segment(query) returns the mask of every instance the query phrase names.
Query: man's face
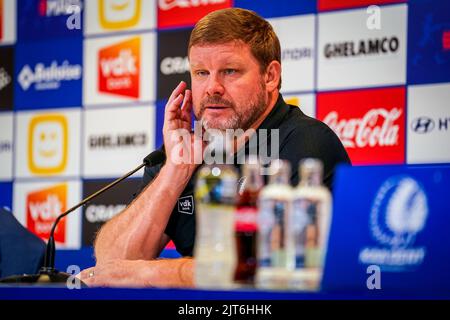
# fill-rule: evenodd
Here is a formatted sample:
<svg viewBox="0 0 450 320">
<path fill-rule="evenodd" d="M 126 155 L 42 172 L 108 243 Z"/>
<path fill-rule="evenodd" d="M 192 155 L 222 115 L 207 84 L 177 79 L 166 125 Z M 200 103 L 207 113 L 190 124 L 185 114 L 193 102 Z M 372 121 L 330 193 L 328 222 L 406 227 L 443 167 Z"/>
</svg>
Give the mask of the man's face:
<svg viewBox="0 0 450 320">
<path fill-rule="evenodd" d="M 267 107 L 268 97 L 263 74 L 261 74 L 258 62 L 251 52 L 249 45 L 239 42 L 230 42 L 223 44 L 211 44 L 191 47 L 189 55 L 191 70 L 193 106 L 196 119 L 202 121 L 205 128 L 212 128 L 221 130 L 230 129 L 239 129 L 248 130 L 262 115 Z"/>
</svg>

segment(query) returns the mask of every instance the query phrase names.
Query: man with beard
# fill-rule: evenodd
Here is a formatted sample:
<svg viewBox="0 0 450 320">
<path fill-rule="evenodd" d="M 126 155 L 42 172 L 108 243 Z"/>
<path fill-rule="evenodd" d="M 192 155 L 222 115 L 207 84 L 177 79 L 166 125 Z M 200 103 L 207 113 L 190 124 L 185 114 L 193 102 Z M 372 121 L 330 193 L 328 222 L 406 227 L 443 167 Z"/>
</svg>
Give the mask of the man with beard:
<svg viewBox="0 0 450 320">
<path fill-rule="evenodd" d="M 279 129 L 279 158 L 289 160 L 293 170 L 291 181 L 294 186 L 298 183 L 298 163 L 302 158 L 311 157 L 322 159 L 324 166 L 324 183 L 330 187 L 335 166 L 339 163 L 349 163 L 349 159 L 340 141 L 330 128 L 319 121 L 304 115 L 298 107 L 287 105 L 279 92 L 281 85 L 281 51 L 279 41 L 270 24 L 252 11 L 235 8 L 216 11 L 207 15 L 197 23 L 191 34 L 188 51 L 192 84 L 192 92 L 183 81 L 173 91 L 166 105 L 163 130 L 166 159 L 165 164 L 146 169 L 141 192 L 126 209 L 103 226 L 95 241 L 96 267 L 83 270 L 80 277 L 86 284 L 96 286 L 193 286 L 193 252 L 195 233 L 195 213 L 178 212 L 180 199 L 193 198 L 194 184 L 194 174 L 200 165 L 194 161 L 186 163 L 176 158 L 181 156 L 176 150 L 186 150 L 185 140 L 173 139 L 182 129 L 189 134 L 191 130 L 191 109 L 197 120 L 201 121 L 204 130 L 217 129 L 222 131 L 229 129 L 256 130 L 256 137 L 261 130 Z M 170 240 L 174 241 L 177 251 L 184 257 L 177 259 L 156 259 Z M 202 144 L 196 145 L 193 133 L 187 150 L 202 154 Z M 239 150 L 248 149 L 248 141 L 239 138 L 236 143 Z"/>
</svg>

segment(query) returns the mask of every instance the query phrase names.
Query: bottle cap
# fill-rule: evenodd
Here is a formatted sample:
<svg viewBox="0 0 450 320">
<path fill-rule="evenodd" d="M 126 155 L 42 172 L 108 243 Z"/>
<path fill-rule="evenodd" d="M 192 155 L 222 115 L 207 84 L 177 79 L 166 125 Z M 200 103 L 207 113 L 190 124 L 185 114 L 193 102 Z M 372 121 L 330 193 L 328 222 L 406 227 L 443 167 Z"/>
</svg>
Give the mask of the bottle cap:
<svg viewBox="0 0 450 320">
<path fill-rule="evenodd" d="M 262 170 L 261 169 L 261 165 L 259 159 L 256 155 L 249 155 L 246 160 L 243 166 L 242 173 L 244 179 L 241 187 L 240 192 L 246 189 L 254 191 L 262 188 L 264 184 L 263 178 L 261 175 Z"/>
<path fill-rule="evenodd" d="M 300 179 L 300 184 L 303 185 L 317 186 L 322 184 L 323 164 L 320 159 L 312 158 L 306 158 L 301 160 L 299 165 Z"/>
</svg>

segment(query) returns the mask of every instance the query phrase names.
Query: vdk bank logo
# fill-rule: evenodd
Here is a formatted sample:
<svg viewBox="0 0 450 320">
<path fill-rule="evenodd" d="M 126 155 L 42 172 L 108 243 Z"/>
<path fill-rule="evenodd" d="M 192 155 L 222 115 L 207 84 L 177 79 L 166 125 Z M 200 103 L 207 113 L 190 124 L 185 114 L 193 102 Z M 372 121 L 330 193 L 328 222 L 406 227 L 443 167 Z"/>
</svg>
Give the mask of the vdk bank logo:
<svg viewBox="0 0 450 320">
<path fill-rule="evenodd" d="M 41 238 L 45 240 L 49 238 L 50 233 L 53 223 L 60 214 L 66 210 L 67 202 L 67 184 L 59 184 L 46 189 L 41 190 L 29 193 L 26 199 L 26 210 L 27 212 L 26 225 L 29 230 Z M 64 243 L 66 239 L 65 228 L 66 230 L 66 222 L 64 217 L 59 223 L 55 231 L 55 241 L 62 243 Z"/>
<path fill-rule="evenodd" d="M 414 178 L 407 176 L 400 176 L 390 178 L 384 182 L 378 191 L 371 209 L 369 225 L 372 236 L 378 244 L 378 247 L 367 247 L 360 250 L 359 259 L 362 264 L 375 264 L 385 269 L 401 271 L 418 266 L 422 263 L 425 257 L 426 251 L 425 247 L 412 247 L 416 237 L 426 226 L 428 214 L 428 202 L 426 193 L 420 184 Z"/>
<path fill-rule="evenodd" d="M 31 172 L 35 174 L 57 174 L 62 173 L 65 169 L 67 164 L 68 144 L 68 126 L 67 119 L 62 115 L 56 114 L 36 115 L 30 122 L 28 137 L 28 165 Z"/>
<path fill-rule="evenodd" d="M 99 0 L 99 17 L 100 25 L 105 29 L 113 30 L 124 29 L 132 27 L 138 24 L 140 19 L 141 11 L 141 0 Z"/>
<path fill-rule="evenodd" d="M 194 212 L 194 200 L 192 194 L 191 196 L 187 196 L 181 197 L 178 199 L 178 211 L 181 213 L 188 214 L 192 215 Z"/>
<path fill-rule="evenodd" d="M 105 48 L 99 51 L 98 56 L 98 83 L 100 92 L 135 98 L 139 98 L 140 88 L 140 52 L 141 44 L 139 36 L 128 40 Z"/>
</svg>

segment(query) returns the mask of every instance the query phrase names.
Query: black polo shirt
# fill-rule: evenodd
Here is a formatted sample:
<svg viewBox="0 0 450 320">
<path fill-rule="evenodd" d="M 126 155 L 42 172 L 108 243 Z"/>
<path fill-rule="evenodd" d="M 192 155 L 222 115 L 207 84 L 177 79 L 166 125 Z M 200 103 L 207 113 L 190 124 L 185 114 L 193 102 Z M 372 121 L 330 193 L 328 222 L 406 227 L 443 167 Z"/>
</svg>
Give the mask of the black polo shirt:
<svg viewBox="0 0 450 320">
<path fill-rule="evenodd" d="M 280 94 L 275 106 L 256 131 L 257 144 L 247 143 L 235 156 L 235 163 L 242 163 L 236 159 L 254 152 L 258 153 L 262 145 L 268 145 L 266 150 L 270 153 L 272 140 L 274 136 L 270 129 L 279 129 L 279 158 L 289 161 L 292 169 L 291 184 L 295 187 L 299 182 L 298 165 L 301 159 L 310 157 L 322 160 L 324 167 L 324 184 L 331 189 L 334 171 L 337 164 L 342 163 L 350 163 L 349 158 L 341 142 L 334 132 L 325 124 L 313 118 L 306 116 L 298 107 L 286 104 Z M 178 252 L 184 256 L 192 256 L 195 237 L 195 213 L 194 196 L 195 172 L 191 179 L 175 205 L 167 226 L 165 232 L 174 243 Z M 141 187 L 136 194 L 140 193 L 154 178 L 160 170 L 162 165 L 151 167 L 146 166 Z M 266 135 L 262 134 L 262 129 L 266 129 Z"/>
</svg>

